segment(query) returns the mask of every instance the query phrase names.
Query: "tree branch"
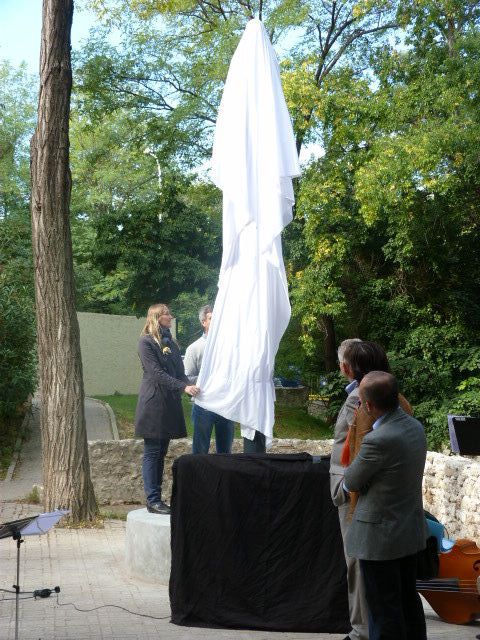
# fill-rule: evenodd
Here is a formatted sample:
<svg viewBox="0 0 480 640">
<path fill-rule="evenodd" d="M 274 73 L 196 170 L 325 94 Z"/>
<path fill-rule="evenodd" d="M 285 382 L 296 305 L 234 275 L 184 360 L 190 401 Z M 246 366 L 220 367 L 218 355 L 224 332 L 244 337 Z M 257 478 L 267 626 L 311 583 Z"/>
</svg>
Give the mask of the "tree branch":
<svg viewBox="0 0 480 640">
<path fill-rule="evenodd" d="M 317 81 L 317 84 L 320 84 L 322 79 L 330 72 L 351 44 L 356 40 L 366 35 L 391 28 L 396 28 L 400 25 L 396 23 L 387 23 L 387 24 L 369 29 L 357 29 L 348 37 L 344 43 L 338 50 L 332 59 L 324 68 Z"/>
</svg>

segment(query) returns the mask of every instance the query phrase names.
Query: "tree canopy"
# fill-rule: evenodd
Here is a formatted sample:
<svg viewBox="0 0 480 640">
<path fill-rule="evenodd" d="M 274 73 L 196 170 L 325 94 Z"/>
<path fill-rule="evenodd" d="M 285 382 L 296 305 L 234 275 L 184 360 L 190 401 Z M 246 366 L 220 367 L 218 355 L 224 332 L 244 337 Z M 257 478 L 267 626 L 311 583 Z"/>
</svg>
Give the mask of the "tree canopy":
<svg viewBox="0 0 480 640">
<path fill-rule="evenodd" d="M 209 182 L 205 162 L 210 154 L 216 114 L 230 59 L 249 17 L 260 13 L 280 59 L 283 84 L 304 169 L 295 187 L 297 199 L 294 222 L 284 231 L 284 248 L 294 316 L 277 361 L 283 374 L 294 366 L 311 378 L 335 369 L 335 344 L 345 337 L 357 336 L 377 340 L 386 347 L 405 394 L 428 429 L 431 445 L 437 446 L 446 438 L 446 412 L 480 413 L 480 363 L 479 170 L 480 2 L 453 0 L 376 0 L 309 2 L 289 0 L 254 3 L 242 0 L 84 0 L 98 12 L 99 22 L 80 52 L 76 52 L 71 130 L 73 187 L 72 221 L 78 309 L 142 315 L 150 302 L 160 299 L 178 309 L 185 342 L 198 330 L 193 307 L 213 300 L 221 251 L 221 194 Z M 0 157 L 0 173 L 11 176 L 0 187 L 3 208 L 26 197 L 20 165 L 12 164 L 11 153 Z M 28 100 L 22 100 L 15 116 L 29 127 Z M 11 131 L 0 118 L 0 150 Z"/>
</svg>

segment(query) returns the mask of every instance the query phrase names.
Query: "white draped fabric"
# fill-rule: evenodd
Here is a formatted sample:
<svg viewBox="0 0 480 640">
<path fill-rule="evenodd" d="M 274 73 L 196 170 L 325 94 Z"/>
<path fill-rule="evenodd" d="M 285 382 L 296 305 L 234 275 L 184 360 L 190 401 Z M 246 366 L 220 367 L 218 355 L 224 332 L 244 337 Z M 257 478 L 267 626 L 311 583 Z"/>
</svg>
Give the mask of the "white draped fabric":
<svg viewBox="0 0 480 640">
<path fill-rule="evenodd" d="M 200 406 L 240 423 L 245 437 L 253 440 L 255 429 L 266 435 L 269 444 L 272 437 L 275 395 L 272 378 L 275 357 L 280 340 L 289 322 L 290 308 L 280 237 L 281 230 L 291 221 L 294 198 L 291 178 L 300 174 L 299 166 L 291 122 L 282 90 L 278 61 L 263 24 L 254 18 L 248 24 L 231 61 L 217 120 L 212 160 L 212 180 L 223 192 L 223 252 L 218 291 L 200 373 L 197 383 L 202 392 L 196 401 Z"/>
</svg>

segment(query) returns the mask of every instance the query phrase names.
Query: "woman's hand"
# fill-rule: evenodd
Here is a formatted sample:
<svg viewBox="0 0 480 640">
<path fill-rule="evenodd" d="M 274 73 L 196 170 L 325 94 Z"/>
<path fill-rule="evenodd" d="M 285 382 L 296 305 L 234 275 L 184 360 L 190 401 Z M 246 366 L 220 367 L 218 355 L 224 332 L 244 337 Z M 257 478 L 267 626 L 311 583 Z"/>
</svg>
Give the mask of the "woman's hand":
<svg viewBox="0 0 480 640">
<path fill-rule="evenodd" d="M 186 393 L 192 397 L 196 397 L 200 392 L 200 388 L 195 385 L 187 385 L 184 390 L 185 392 Z"/>
</svg>

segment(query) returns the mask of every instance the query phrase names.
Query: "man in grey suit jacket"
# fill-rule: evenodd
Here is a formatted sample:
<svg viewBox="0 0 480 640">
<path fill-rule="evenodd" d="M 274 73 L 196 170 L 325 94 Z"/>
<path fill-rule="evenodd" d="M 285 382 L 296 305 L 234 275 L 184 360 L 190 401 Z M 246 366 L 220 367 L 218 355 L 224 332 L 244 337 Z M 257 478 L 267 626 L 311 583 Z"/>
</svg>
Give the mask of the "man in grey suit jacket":
<svg viewBox="0 0 480 640">
<path fill-rule="evenodd" d="M 416 554 L 426 547 L 426 528 L 422 500 L 422 482 L 426 453 L 426 440 L 422 425 L 398 406 L 398 383 L 391 374 L 374 370 L 363 378 L 359 387 L 360 400 L 375 419 L 372 431 L 365 436 L 358 455 L 345 472 L 344 485 L 351 491 L 359 491 L 360 495 L 346 538 L 347 554 L 359 559 L 369 611 L 369 640 L 426 640 L 426 630 L 422 604 L 416 589 Z"/>
</svg>

